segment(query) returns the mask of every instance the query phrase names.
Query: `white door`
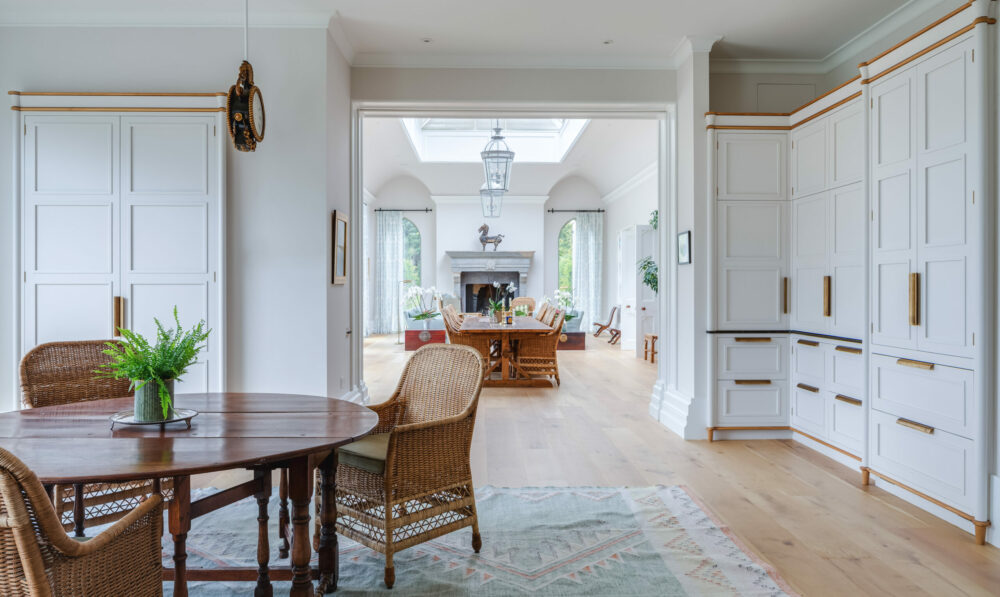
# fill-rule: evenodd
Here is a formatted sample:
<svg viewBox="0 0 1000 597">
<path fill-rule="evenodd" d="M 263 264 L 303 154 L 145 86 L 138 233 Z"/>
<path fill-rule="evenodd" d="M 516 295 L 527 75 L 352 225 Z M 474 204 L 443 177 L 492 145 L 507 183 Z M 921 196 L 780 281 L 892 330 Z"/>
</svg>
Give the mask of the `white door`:
<svg viewBox="0 0 1000 597">
<path fill-rule="evenodd" d="M 213 117 L 163 116 L 122 117 L 122 160 L 123 250 L 122 271 L 126 326 L 148 337 L 155 334 L 154 317 L 168 328 L 175 327 L 172 309 L 177 308 L 182 326 L 187 329 L 203 319 L 210 328 L 218 321 L 217 247 L 219 200 L 217 155 L 213 150 Z M 211 334 L 206 347 L 177 388 L 177 392 L 203 392 L 221 387 L 216 359 L 218 334 Z"/>
<path fill-rule="evenodd" d="M 643 281 L 643 275 L 637 272 L 636 280 L 635 303 L 637 308 L 636 315 L 636 358 L 642 358 L 643 341 L 645 334 L 658 334 L 658 325 L 657 292 L 647 286 Z M 636 249 L 637 261 L 651 256 L 656 261 L 658 254 L 658 238 L 657 231 L 648 225 L 637 225 L 636 230 Z M 658 349 L 663 345 L 658 342 Z"/>
<path fill-rule="evenodd" d="M 42 115 L 25 117 L 24 140 L 22 224 L 23 238 L 22 353 L 41 343 L 56 341 L 106 339 L 112 338 L 113 298 L 119 294 L 119 204 L 118 200 L 119 160 L 117 139 L 119 128 L 118 118 L 113 116 Z"/>
<path fill-rule="evenodd" d="M 619 290 L 618 301 L 620 305 L 620 323 L 621 337 L 620 344 L 623 350 L 634 350 L 636 346 L 636 327 L 637 323 L 636 286 L 637 271 L 636 242 L 636 226 L 631 226 L 619 232 L 619 276 L 618 280 Z"/>
<path fill-rule="evenodd" d="M 824 311 L 828 271 L 827 256 L 828 239 L 827 209 L 827 194 L 822 193 L 794 200 L 792 204 L 792 238 L 790 287 L 791 301 L 791 324 L 793 330 L 817 333 L 826 333 L 829 319 Z"/>
</svg>

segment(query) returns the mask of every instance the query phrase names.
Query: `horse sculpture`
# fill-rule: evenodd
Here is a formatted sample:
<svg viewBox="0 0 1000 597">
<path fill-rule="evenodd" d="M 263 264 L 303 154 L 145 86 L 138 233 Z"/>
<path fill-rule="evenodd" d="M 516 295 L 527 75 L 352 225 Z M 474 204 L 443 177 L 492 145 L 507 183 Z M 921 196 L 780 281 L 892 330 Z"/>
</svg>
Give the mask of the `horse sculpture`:
<svg viewBox="0 0 1000 597">
<path fill-rule="evenodd" d="M 489 226 L 484 223 L 478 230 L 480 233 L 479 239 L 482 245 L 482 250 L 485 251 L 488 244 L 493 244 L 495 252 L 503 239 L 503 234 L 498 234 L 494 236 L 488 236 Z"/>
</svg>

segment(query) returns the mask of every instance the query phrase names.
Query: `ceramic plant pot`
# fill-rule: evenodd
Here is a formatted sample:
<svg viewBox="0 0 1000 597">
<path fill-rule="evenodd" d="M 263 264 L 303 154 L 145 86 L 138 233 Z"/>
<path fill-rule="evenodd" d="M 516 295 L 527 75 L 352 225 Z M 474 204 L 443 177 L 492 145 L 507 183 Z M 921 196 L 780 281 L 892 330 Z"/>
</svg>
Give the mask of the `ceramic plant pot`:
<svg viewBox="0 0 1000 597">
<path fill-rule="evenodd" d="M 134 416 L 136 421 L 145 422 L 153 422 L 162 421 L 169 417 L 164 416 L 163 410 L 158 391 L 159 385 L 155 382 L 151 381 L 136 390 L 134 398 Z M 169 394 L 171 399 L 171 405 L 173 404 L 174 392 L 174 380 L 170 379 L 165 382 Z"/>
</svg>

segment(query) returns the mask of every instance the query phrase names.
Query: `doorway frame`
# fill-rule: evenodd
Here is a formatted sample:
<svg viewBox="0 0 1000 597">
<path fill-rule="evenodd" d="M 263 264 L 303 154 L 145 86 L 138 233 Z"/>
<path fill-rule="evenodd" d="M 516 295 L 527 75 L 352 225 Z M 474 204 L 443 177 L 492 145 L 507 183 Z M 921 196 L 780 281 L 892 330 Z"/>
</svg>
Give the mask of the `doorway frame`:
<svg viewBox="0 0 1000 597">
<path fill-rule="evenodd" d="M 364 377 L 364 279 L 363 214 L 364 206 L 363 121 L 369 117 L 396 118 L 578 118 L 601 119 L 655 119 L 659 124 L 657 165 L 659 225 L 659 252 L 660 274 L 658 298 L 660 314 L 659 331 L 664 353 L 668 357 L 658 360 L 657 383 L 650 390 L 653 397 L 660 385 L 674 386 L 676 377 L 676 341 L 677 303 L 675 295 L 677 267 L 674 257 L 673 243 L 667 241 L 676 236 L 677 208 L 676 121 L 676 102 L 623 103 L 619 102 L 579 103 L 565 102 L 511 103 L 465 102 L 395 102 L 351 100 L 350 185 L 350 270 L 351 274 L 349 334 L 350 339 L 349 392 L 348 399 L 364 404 L 371 403 Z"/>
</svg>

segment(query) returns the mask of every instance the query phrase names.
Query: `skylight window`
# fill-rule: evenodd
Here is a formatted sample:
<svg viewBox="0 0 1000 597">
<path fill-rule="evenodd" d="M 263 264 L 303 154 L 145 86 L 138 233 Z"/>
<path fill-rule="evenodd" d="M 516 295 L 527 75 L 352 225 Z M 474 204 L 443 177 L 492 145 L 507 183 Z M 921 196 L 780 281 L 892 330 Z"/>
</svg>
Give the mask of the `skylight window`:
<svg viewBox="0 0 1000 597">
<path fill-rule="evenodd" d="M 491 119 L 469 119 L 424 118 L 400 120 L 417 155 L 422 162 L 436 162 L 469 163 L 481 161 L 480 152 L 489 140 L 496 121 Z M 585 119 L 501 119 L 500 124 L 507 142 L 515 153 L 515 163 L 558 163 L 562 161 L 576 142 L 589 122 Z"/>
</svg>

